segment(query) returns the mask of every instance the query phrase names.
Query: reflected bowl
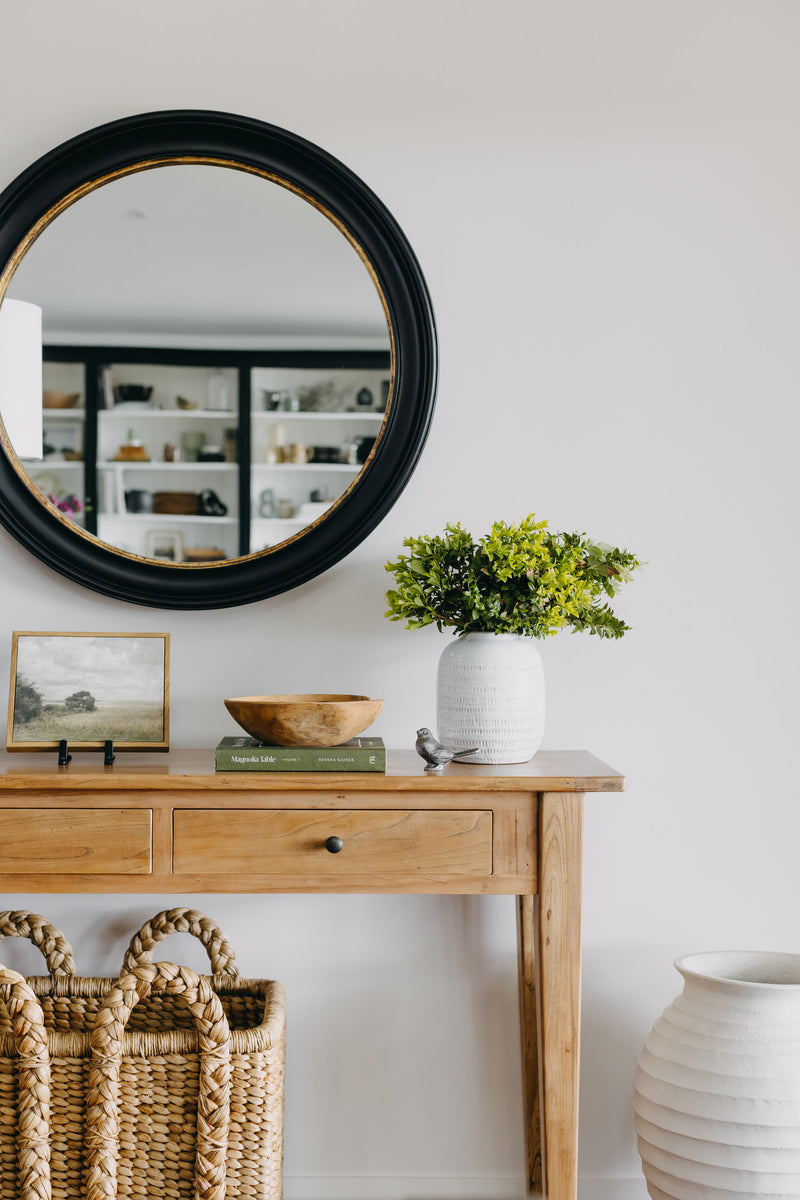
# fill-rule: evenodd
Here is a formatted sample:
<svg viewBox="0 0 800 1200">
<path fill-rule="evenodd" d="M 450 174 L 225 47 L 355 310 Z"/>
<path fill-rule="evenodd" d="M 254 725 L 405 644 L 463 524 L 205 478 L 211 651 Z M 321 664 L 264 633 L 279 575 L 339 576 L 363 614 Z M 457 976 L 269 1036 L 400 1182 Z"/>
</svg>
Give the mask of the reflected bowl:
<svg viewBox="0 0 800 1200">
<path fill-rule="evenodd" d="M 80 399 L 80 393 L 70 393 L 49 389 L 44 389 L 42 396 L 43 409 L 65 409 L 74 407 Z"/>
<path fill-rule="evenodd" d="M 229 698 L 224 701 L 226 708 L 240 726 L 253 737 L 268 744 L 289 747 L 328 747 L 343 744 L 361 733 L 376 719 L 385 701 L 360 695 L 344 694 L 288 694 Z"/>
<path fill-rule="evenodd" d="M 120 384 L 114 386 L 113 390 L 116 404 L 121 405 L 136 404 L 149 405 L 154 390 L 152 386 L 129 384 Z"/>
</svg>

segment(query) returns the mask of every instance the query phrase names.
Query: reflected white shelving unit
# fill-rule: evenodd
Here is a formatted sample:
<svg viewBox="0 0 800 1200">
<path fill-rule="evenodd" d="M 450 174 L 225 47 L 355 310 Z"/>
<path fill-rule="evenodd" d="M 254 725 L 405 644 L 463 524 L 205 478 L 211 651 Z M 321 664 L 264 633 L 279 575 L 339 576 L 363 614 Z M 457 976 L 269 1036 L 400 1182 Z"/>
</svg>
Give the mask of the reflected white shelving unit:
<svg viewBox="0 0 800 1200">
<path fill-rule="evenodd" d="M 176 533 L 185 558 L 218 550 L 220 557 L 233 558 L 239 554 L 239 477 L 238 444 L 239 415 L 236 407 L 239 374 L 235 369 L 193 365 L 123 364 L 113 361 L 108 368 L 116 385 L 137 384 L 153 388 L 149 406 L 124 402 L 97 410 L 97 534 L 105 541 L 137 554 L 147 554 L 149 535 Z M 150 461 L 119 460 L 120 446 L 133 441 L 140 442 Z M 220 384 L 229 406 L 222 410 L 207 408 L 212 381 Z M 222 516 L 202 511 L 202 497 L 210 492 L 225 511 Z M 195 461 L 202 440 L 202 449 L 227 455 L 228 461 Z M 139 511 L 143 496 L 160 508 L 172 506 L 180 511 Z M 186 513 L 186 500 L 201 496 L 195 513 Z M 172 454 L 178 461 L 167 461 Z"/>
<path fill-rule="evenodd" d="M 331 371 L 259 368 L 252 371 L 251 448 L 251 551 L 269 548 L 292 536 L 320 517 L 354 483 L 364 464 L 356 459 L 360 442 L 364 458 L 381 427 L 388 388 L 387 370 L 350 370 L 338 372 L 333 380 Z M 317 404 L 320 408 L 292 407 L 297 401 L 301 406 Z"/>
<path fill-rule="evenodd" d="M 43 455 L 41 459 L 23 460 L 29 477 L 45 494 L 63 502 L 74 496 L 84 505 L 86 494 L 84 452 L 86 415 L 83 370 L 75 364 L 68 364 L 66 370 L 54 370 L 52 364 L 44 363 L 43 368 L 43 389 L 61 391 L 78 398 L 72 407 L 42 409 Z M 84 526 L 85 513 L 69 517 L 79 526 Z M 80 456 L 76 458 L 66 457 L 72 455 Z"/>
<path fill-rule="evenodd" d="M 390 376 L 388 351 L 183 351 L 176 349 L 47 346 L 45 350 L 45 387 L 80 393 L 80 408 L 45 411 L 45 442 L 51 429 L 84 455 L 85 461 L 66 461 L 59 446 L 40 463 L 26 464 L 33 480 L 43 476 L 47 489 L 61 495 L 71 492 L 87 500 L 86 530 L 120 549 L 142 556 L 156 534 L 175 534 L 185 553 L 217 550 L 227 559 L 280 544 L 317 520 L 352 486 L 383 423 Z M 147 404 L 120 403 L 110 384 L 152 388 Z M 216 513 L 184 511 L 193 498 L 211 492 Z M 194 461 L 198 440 L 225 456 L 224 461 Z M 123 458 L 120 446 L 140 442 L 148 460 Z M 183 511 L 163 512 L 172 503 Z M 222 396 L 224 407 L 209 407 Z M 161 511 L 140 511 L 152 504 Z M 67 428 L 80 432 L 66 437 Z"/>
</svg>

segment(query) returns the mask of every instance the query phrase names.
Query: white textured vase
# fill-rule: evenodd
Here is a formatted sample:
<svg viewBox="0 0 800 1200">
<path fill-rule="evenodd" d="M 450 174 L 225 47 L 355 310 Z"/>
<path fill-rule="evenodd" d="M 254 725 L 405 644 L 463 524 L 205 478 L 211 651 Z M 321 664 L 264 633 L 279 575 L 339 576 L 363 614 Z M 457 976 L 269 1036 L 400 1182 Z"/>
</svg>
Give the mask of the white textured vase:
<svg viewBox="0 0 800 1200">
<path fill-rule="evenodd" d="M 540 654 L 533 639 L 514 634 L 468 633 L 452 641 L 441 654 L 437 674 L 437 731 L 439 740 L 451 749 L 462 750 L 478 747 L 478 753 L 460 761 L 490 764 L 527 762 L 537 750 L 543 737 L 545 710 L 544 670 Z"/>
<path fill-rule="evenodd" d="M 684 978 L 683 992 L 656 1022 L 640 1056 L 635 1088 L 635 1127 L 649 1194 L 655 1200 L 735 1200 L 800 1197 L 800 955 L 757 952 L 696 954 L 677 959 L 675 966 Z"/>
</svg>

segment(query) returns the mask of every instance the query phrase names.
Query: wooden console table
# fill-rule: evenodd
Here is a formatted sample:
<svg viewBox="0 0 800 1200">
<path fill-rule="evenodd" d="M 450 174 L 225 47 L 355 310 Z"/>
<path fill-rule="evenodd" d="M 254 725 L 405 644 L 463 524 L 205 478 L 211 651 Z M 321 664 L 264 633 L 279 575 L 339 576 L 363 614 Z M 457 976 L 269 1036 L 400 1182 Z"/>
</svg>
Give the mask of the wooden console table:
<svg viewBox="0 0 800 1200">
<path fill-rule="evenodd" d="M 107 768 L 96 755 L 76 754 L 68 767 L 57 767 L 55 755 L 0 755 L 0 883 L 3 891 L 62 893 L 243 893 L 296 892 L 510 894 L 518 896 L 519 982 L 529 1188 L 554 1200 L 576 1200 L 577 1160 L 583 793 L 623 790 L 623 777 L 585 752 L 540 752 L 527 764 L 508 766 L 451 765 L 440 773 L 428 773 L 414 751 L 391 754 L 387 774 L 214 773 L 210 751 L 176 751 L 167 755 L 121 755 Z"/>
</svg>

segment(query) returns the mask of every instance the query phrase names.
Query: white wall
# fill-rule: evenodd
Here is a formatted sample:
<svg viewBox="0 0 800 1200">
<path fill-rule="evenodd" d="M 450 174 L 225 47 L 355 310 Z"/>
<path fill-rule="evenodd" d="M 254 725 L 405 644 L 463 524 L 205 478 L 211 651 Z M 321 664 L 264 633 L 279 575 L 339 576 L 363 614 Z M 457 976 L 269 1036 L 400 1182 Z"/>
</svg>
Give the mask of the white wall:
<svg viewBox="0 0 800 1200">
<path fill-rule="evenodd" d="M 637 1052 L 650 1022 L 678 989 L 672 956 L 701 948 L 796 947 L 798 810 L 794 747 L 798 681 L 796 507 L 800 301 L 800 78 L 796 69 L 800 8 L 786 0 L 578 0 L 547 5 L 543 0 L 362 0 L 267 2 L 51 0 L 4 10 L 0 177 L 4 182 L 61 139 L 106 120 L 152 108 L 207 107 L 245 113 L 292 129 L 328 148 L 365 178 L 398 217 L 423 264 L 438 313 L 442 366 L 438 415 L 422 464 L 392 514 L 353 556 L 313 584 L 242 610 L 184 616 L 125 606 L 81 590 L 44 569 L 2 533 L 2 659 L 14 628 L 172 631 L 173 744 L 209 746 L 226 727 L 220 698 L 249 691 L 357 690 L 388 697 L 379 727 L 387 742 L 407 745 L 419 723 L 432 723 L 435 659 L 445 639 L 435 632 L 408 633 L 383 619 L 384 564 L 405 534 L 460 519 L 475 530 L 534 509 L 558 528 L 579 528 L 634 549 L 650 564 L 619 605 L 636 629 L 619 645 L 563 636 L 546 644 L 550 747 L 584 746 L 629 774 L 628 792 L 588 800 L 581 1171 L 583 1200 L 641 1200 L 644 1194 L 631 1132 L 630 1093 Z M 238 946 L 245 972 L 275 974 L 288 984 L 290 1023 L 286 1166 L 289 1199 L 520 1196 L 523 1185 L 512 900 L 443 898 L 185 897 L 218 917 Z M 72 936 L 84 972 L 112 972 L 130 932 L 163 898 L 7 897 L 2 902 L 45 910 Z"/>
</svg>

